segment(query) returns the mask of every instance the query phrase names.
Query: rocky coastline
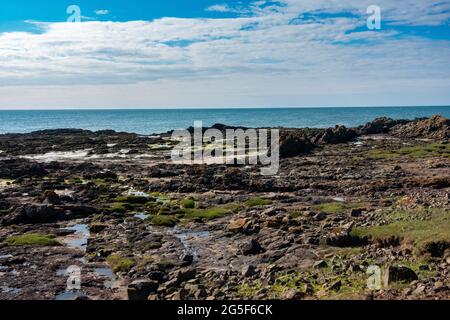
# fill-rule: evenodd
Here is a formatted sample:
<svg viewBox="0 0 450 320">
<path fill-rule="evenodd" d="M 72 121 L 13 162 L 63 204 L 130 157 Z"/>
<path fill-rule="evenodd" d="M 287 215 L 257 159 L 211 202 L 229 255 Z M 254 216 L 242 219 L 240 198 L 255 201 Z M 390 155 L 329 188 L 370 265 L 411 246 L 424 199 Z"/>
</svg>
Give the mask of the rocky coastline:
<svg viewBox="0 0 450 320">
<path fill-rule="evenodd" d="M 357 128 L 336 127 L 325 129 L 281 129 L 280 172 L 275 176 L 260 176 L 258 166 L 194 165 L 172 164 L 169 155 L 176 142 L 170 139 L 170 132 L 149 136 L 107 130 L 95 132 L 75 129 L 48 130 L 24 134 L 0 134 L 0 300 L 55 299 L 131 299 L 136 300 L 201 299 L 449 299 L 450 293 L 450 120 L 437 115 L 430 118 L 403 120 L 380 118 Z M 77 265 L 81 271 L 81 290 L 67 290 L 67 269 Z M 226 125 L 216 124 L 213 128 L 225 131 Z"/>
</svg>

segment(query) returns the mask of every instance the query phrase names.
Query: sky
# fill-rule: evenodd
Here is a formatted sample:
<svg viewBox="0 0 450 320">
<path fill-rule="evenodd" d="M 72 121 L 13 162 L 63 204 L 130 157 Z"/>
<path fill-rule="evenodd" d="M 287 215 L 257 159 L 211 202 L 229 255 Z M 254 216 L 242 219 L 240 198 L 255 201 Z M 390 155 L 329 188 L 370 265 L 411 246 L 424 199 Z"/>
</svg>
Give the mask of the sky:
<svg viewBox="0 0 450 320">
<path fill-rule="evenodd" d="M 82 0 L 17 0 L 1 2 L 0 7 L 0 109 L 65 108 L 116 108 L 275 107 L 369 106 L 450 105 L 450 0 L 345 0 L 282 0 L 278 1 L 182 0 Z M 380 29 L 369 29 L 366 21 L 374 16 L 366 9 L 375 4 L 380 10 Z M 79 10 L 79 22 L 76 10 L 72 11 L 74 4 Z"/>
</svg>

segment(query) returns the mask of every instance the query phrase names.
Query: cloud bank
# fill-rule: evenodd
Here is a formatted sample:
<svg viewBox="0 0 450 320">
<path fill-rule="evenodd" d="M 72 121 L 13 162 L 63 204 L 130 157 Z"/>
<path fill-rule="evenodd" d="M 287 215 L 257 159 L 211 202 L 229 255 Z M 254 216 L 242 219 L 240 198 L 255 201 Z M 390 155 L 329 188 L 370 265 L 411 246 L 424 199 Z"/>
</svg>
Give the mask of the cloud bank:
<svg viewBox="0 0 450 320">
<path fill-rule="evenodd" d="M 318 0 L 284 0 L 279 2 L 257 1 L 246 7 L 234 7 L 220 3 L 204 10 L 235 13 L 235 18 L 219 19 L 201 19 L 163 18 L 152 21 L 60 23 L 36 23 L 40 33 L 12 32 L 0 34 L 0 107 L 94 107 L 211 106 L 267 106 L 411 104 L 444 104 L 450 102 L 450 63 L 450 41 L 404 33 L 402 28 L 449 26 L 450 2 L 428 0 L 378 1 L 382 10 L 383 28 L 373 32 L 366 28 L 366 9 L 372 1 L 350 0 L 345 2 Z M 106 14 L 107 10 L 99 10 L 96 14 Z"/>
</svg>

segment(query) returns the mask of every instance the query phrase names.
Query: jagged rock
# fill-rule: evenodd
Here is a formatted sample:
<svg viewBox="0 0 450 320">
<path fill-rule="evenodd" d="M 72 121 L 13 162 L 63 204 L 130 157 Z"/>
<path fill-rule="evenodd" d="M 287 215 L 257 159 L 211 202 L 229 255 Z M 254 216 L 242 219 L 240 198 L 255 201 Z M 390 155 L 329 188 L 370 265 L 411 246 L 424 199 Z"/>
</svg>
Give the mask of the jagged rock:
<svg viewBox="0 0 450 320">
<path fill-rule="evenodd" d="M 399 124 L 403 124 L 408 122 L 409 121 L 401 120 L 394 120 L 390 118 L 384 117 L 379 117 L 381 118 L 376 118 L 376 119 L 359 128 L 359 131 L 363 134 L 375 134 L 388 133 L 391 128 Z"/>
<path fill-rule="evenodd" d="M 435 115 L 428 119 L 420 119 L 404 124 L 397 125 L 391 130 L 391 134 L 398 137 L 405 138 L 418 138 L 441 139 L 450 139 L 450 120 L 446 118 L 439 115 Z"/>
<path fill-rule="evenodd" d="M 344 126 L 337 126 L 334 128 L 327 128 L 315 138 L 314 142 L 320 144 L 333 144 L 344 143 L 349 141 L 353 141 L 357 136 L 357 132 L 352 129 L 349 129 Z"/>
</svg>

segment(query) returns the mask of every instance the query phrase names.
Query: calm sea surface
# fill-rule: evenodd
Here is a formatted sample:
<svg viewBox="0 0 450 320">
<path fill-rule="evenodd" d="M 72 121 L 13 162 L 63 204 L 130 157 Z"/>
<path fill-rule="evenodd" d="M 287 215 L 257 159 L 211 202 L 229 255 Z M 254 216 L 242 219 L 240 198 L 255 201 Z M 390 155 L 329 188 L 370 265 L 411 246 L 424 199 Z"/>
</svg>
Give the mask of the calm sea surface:
<svg viewBox="0 0 450 320">
<path fill-rule="evenodd" d="M 329 127 L 338 124 L 351 127 L 361 125 L 372 120 L 377 117 L 385 116 L 397 119 L 413 119 L 417 117 L 427 117 L 437 113 L 450 119 L 450 105 L 441 107 L 398 107 L 330 108 L 281 108 L 259 109 L 169 109 L 135 110 L 44 110 L 0 111 L 0 133 L 22 133 L 45 129 L 76 128 L 94 130 L 112 129 L 118 131 L 133 132 L 143 134 L 161 133 L 174 129 L 182 129 L 193 125 L 195 121 L 203 121 L 203 126 L 208 126 L 218 123 L 237 126 L 256 127 L 274 127 L 278 126 L 289 127 Z"/>
</svg>

